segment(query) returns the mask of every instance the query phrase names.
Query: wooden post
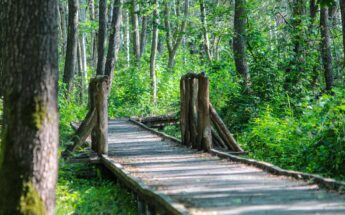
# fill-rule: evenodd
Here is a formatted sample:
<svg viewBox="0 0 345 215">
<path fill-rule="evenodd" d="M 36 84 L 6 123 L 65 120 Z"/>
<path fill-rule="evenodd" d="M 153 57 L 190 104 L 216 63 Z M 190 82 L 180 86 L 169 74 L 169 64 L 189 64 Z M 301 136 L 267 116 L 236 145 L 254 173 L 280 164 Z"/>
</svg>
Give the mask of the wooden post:
<svg viewBox="0 0 345 215">
<path fill-rule="evenodd" d="M 187 106 L 186 95 L 186 88 L 185 79 L 183 78 L 181 78 L 180 83 L 180 119 L 181 137 L 182 143 L 186 143 L 185 137 L 186 127 L 186 110 Z"/>
<path fill-rule="evenodd" d="M 197 110 L 198 106 L 198 79 L 192 77 L 187 81 L 189 82 L 190 90 L 190 98 L 189 111 L 190 135 L 190 144 L 192 148 L 201 150 L 201 146 L 198 141 L 198 118 L 199 118 Z"/>
<path fill-rule="evenodd" d="M 97 89 L 96 106 L 98 122 L 95 127 L 97 132 L 96 137 L 97 137 L 98 147 L 97 153 L 100 154 L 107 154 L 108 152 L 108 104 L 107 100 L 108 94 L 108 77 L 106 76 L 101 78 L 100 79 L 97 83 Z"/>
<path fill-rule="evenodd" d="M 189 79 L 187 76 L 184 81 L 185 83 L 185 100 L 186 104 L 185 115 L 185 132 L 184 141 L 183 143 L 187 146 L 191 146 L 190 141 L 191 140 L 190 135 L 190 116 L 189 118 L 190 112 L 190 107 L 189 109 L 190 103 L 190 88 Z"/>
<path fill-rule="evenodd" d="M 90 86 L 91 90 L 90 95 L 91 93 L 90 100 L 90 107 L 96 109 L 97 122 L 92 132 L 92 149 L 100 155 L 108 153 L 108 103 L 107 101 L 109 84 L 108 86 L 108 76 L 98 76 L 90 81 Z"/>
<path fill-rule="evenodd" d="M 198 135 L 198 141 L 200 146 L 201 144 L 201 149 L 205 151 L 210 151 L 212 147 L 212 136 L 211 129 L 210 114 L 210 110 L 209 105 L 210 107 L 209 96 L 209 81 L 207 77 L 203 74 L 202 73 L 199 77 L 199 82 L 198 103 L 198 114 L 199 118 Z"/>
</svg>

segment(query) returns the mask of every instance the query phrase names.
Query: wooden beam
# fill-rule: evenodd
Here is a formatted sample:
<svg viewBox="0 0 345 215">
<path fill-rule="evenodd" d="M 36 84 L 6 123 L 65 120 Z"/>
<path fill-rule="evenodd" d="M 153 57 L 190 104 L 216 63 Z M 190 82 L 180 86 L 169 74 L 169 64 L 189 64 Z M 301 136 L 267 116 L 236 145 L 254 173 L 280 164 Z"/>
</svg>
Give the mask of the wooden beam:
<svg viewBox="0 0 345 215">
<path fill-rule="evenodd" d="M 211 119 L 217 130 L 224 141 L 233 151 L 238 152 L 244 152 L 244 151 L 239 145 L 236 141 L 233 136 L 228 129 L 225 124 L 219 116 L 216 111 L 210 103 L 210 109 Z"/>
</svg>

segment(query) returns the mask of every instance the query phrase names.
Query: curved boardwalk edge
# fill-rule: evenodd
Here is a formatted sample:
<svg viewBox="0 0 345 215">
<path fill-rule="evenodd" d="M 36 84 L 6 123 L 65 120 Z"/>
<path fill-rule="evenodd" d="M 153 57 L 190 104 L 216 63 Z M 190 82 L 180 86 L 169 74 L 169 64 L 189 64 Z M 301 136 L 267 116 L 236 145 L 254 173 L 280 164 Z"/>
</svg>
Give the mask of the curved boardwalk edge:
<svg viewBox="0 0 345 215">
<path fill-rule="evenodd" d="M 345 192 L 345 182 L 336 180 L 331 178 L 326 178 L 319 175 L 306 173 L 302 172 L 283 169 L 279 167 L 266 162 L 256 160 L 242 157 L 226 152 L 220 151 L 215 149 L 211 149 L 210 153 L 221 158 L 226 159 L 237 162 L 256 167 L 274 175 L 281 176 L 285 176 L 293 178 L 298 180 L 302 180 L 307 182 L 310 184 L 315 184 L 327 190 L 335 191 L 344 194 Z M 130 122 L 139 126 L 157 135 L 175 142 L 182 144 L 182 143 L 179 139 L 155 130 L 148 127 L 144 124 L 139 122 L 134 119 L 130 118 L 129 120 Z"/>
<path fill-rule="evenodd" d="M 172 200 L 170 197 L 157 191 L 150 189 L 150 187 L 146 185 L 143 181 L 138 178 L 131 176 L 131 174 L 124 169 L 121 164 L 117 163 L 110 158 L 106 155 L 101 155 L 101 163 L 105 165 L 116 177 L 119 180 L 138 195 L 138 197 L 146 201 L 150 201 L 150 205 L 152 205 L 155 209 L 159 211 L 161 209 L 168 214 L 177 215 L 181 214 L 186 215 L 190 214 L 184 205 Z M 160 214 L 157 211 L 156 214 Z"/>
</svg>

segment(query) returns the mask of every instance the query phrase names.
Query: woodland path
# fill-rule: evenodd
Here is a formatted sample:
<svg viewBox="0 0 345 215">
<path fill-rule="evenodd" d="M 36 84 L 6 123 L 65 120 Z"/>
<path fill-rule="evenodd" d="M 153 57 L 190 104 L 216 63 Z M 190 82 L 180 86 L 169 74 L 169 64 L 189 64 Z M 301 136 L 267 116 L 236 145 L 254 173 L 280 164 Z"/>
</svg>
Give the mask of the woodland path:
<svg viewBox="0 0 345 215">
<path fill-rule="evenodd" d="M 273 214 L 345 214 L 345 196 L 338 193 L 324 190 L 315 185 L 299 180 L 283 176 L 277 176 L 266 172 L 261 169 L 241 163 L 235 162 L 185 147 L 178 143 L 160 136 L 127 120 L 109 121 L 108 135 L 109 153 L 101 156 L 101 162 L 116 175 L 119 180 L 138 195 L 138 203 L 139 213 L 148 214 Z"/>
</svg>

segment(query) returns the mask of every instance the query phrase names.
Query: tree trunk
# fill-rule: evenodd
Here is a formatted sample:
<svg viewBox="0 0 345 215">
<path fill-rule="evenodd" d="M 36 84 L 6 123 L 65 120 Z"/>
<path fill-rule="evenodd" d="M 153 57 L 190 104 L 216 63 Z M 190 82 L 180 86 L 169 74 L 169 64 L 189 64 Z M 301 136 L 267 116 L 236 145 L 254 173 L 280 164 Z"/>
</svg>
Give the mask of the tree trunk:
<svg viewBox="0 0 345 215">
<path fill-rule="evenodd" d="M 326 90 L 329 91 L 332 89 L 333 85 L 333 74 L 332 59 L 330 43 L 329 19 L 328 13 L 328 9 L 326 7 L 322 7 L 320 11 L 320 20 L 321 40 L 321 53 L 324 70 L 324 74 L 326 86 Z"/>
<path fill-rule="evenodd" d="M 125 19 L 123 21 L 125 25 L 125 33 L 124 37 L 125 43 L 124 41 L 125 45 L 125 49 L 126 55 L 127 67 L 131 66 L 130 65 L 130 37 L 129 20 L 129 14 L 127 8 L 123 18 Z"/>
<path fill-rule="evenodd" d="M 107 5 L 106 0 L 100 0 L 99 3 L 99 22 L 98 41 L 98 45 L 97 52 L 98 56 L 97 67 L 97 75 L 102 75 L 104 74 L 105 60 L 105 56 L 104 58 L 105 52 L 105 40 L 106 34 L 107 28 L 106 30 L 107 22 L 106 17 L 107 9 Z"/>
<path fill-rule="evenodd" d="M 294 63 L 297 63 L 296 68 L 297 66 L 297 71 L 301 70 L 301 64 L 303 60 L 304 62 L 304 57 L 302 56 L 304 35 L 303 24 L 303 15 L 305 15 L 305 0 L 294 0 L 292 9 L 293 11 L 293 16 L 292 23 L 294 27 L 294 31 L 296 32 L 292 32 L 292 41 L 294 45 L 295 58 Z"/>
<path fill-rule="evenodd" d="M 143 16 L 142 19 L 142 26 L 140 38 L 140 56 L 142 56 L 145 52 L 146 45 L 147 41 L 147 26 L 148 18 L 147 16 Z"/>
<path fill-rule="evenodd" d="M 343 45 L 344 61 L 344 65 L 345 63 L 345 0 L 340 0 L 340 1 L 339 5 L 340 4 L 341 13 L 342 29 L 342 33 Z"/>
<path fill-rule="evenodd" d="M 65 57 L 66 51 L 67 33 L 66 26 L 66 9 L 64 3 L 60 2 L 59 3 L 60 20 L 61 32 L 61 43 L 62 49 L 61 51 Z"/>
<path fill-rule="evenodd" d="M 133 30 L 133 48 L 136 58 L 138 65 L 140 62 L 140 38 L 139 25 L 139 21 L 138 12 L 139 14 L 138 8 L 139 10 L 138 5 L 136 0 L 132 0 L 132 11 L 131 11 Z"/>
<path fill-rule="evenodd" d="M 2 43 L 0 49 L 1 55 L 4 59 L 1 69 L 6 80 L 4 88 L 4 115 L 2 139 L 0 146 L 0 214 L 54 214 L 55 200 L 55 188 L 57 176 L 58 123 L 57 102 L 58 50 L 58 2 L 54 0 L 39 0 L 27 2 L 19 1 L 2 1 L 0 3 L 0 18 L 1 23 L 0 34 Z"/>
<path fill-rule="evenodd" d="M 207 22 L 206 9 L 204 0 L 199 0 L 201 16 L 202 29 L 203 33 L 204 45 L 205 54 L 207 55 L 208 60 L 212 60 L 212 58 L 210 50 L 210 46 L 208 34 Z"/>
<path fill-rule="evenodd" d="M 246 36 L 245 29 L 246 23 L 245 0 L 236 0 L 235 3 L 234 27 L 233 49 L 236 67 L 237 72 L 242 76 L 244 83 L 244 87 L 247 92 L 250 91 L 251 87 L 251 81 L 246 55 Z"/>
<path fill-rule="evenodd" d="M 152 20 L 153 20 L 152 40 L 151 52 L 150 61 L 150 70 L 151 86 L 152 94 L 151 92 L 153 104 L 157 102 L 157 90 L 156 71 L 156 59 L 158 43 L 158 33 L 159 17 L 158 6 L 159 8 L 158 1 L 159 0 L 153 0 L 154 7 L 153 16 Z"/>
<path fill-rule="evenodd" d="M 109 90 L 111 87 L 112 81 L 114 73 L 114 70 L 120 45 L 120 37 L 122 14 L 122 0 L 115 0 L 114 3 L 113 9 L 113 13 L 111 27 L 111 33 L 109 37 L 109 45 L 106 62 L 105 71 L 105 75 L 108 76 L 109 80 Z"/>
<path fill-rule="evenodd" d="M 180 25 L 177 26 L 174 32 L 176 33 L 172 34 L 172 29 L 170 21 L 170 13 L 169 11 L 171 10 L 167 1 L 165 3 L 165 19 L 164 21 L 167 34 L 166 37 L 167 44 L 168 50 L 168 69 L 172 69 L 175 63 L 175 57 L 178 49 L 182 41 L 185 31 L 187 25 L 187 21 L 189 10 L 189 0 L 185 0 L 184 11 L 184 15 L 183 20 Z M 179 5 L 178 0 L 175 5 Z M 177 12 L 177 15 L 179 15 L 179 12 Z"/>
<path fill-rule="evenodd" d="M 70 92 L 72 88 L 76 65 L 77 55 L 78 30 L 78 22 L 79 0 L 69 0 L 68 3 L 68 8 L 69 12 L 68 17 L 68 32 L 67 43 L 66 54 L 64 72 L 63 81 L 67 86 L 67 92 Z"/>
<path fill-rule="evenodd" d="M 91 33 L 90 31 L 91 36 L 90 41 L 91 50 L 91 54 L 90 65 L 94 68 L 96 68 L 97 64 L 97 57 L 96 38 L 96 34 L 94 30 L 93 29 Z M 89 18 L 91 22 L 95 21 L 95 5 L 94 0 L 89 0 L 88 6 L 89 8 Z"/>
</svg>

